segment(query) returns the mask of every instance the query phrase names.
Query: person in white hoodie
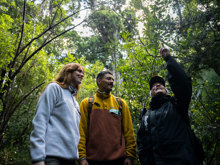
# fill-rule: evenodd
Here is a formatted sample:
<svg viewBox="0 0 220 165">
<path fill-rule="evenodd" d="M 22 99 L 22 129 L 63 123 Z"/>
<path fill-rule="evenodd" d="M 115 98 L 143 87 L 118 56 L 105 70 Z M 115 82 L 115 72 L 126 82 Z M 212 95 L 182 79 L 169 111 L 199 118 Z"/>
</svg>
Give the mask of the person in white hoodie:
<svg viewBox="0 0 220 165">
<path fill-rule="evenodd" d="M 74 165 L 76 160 L 79 158 L 77 149 L 80 137 L 79 132 L 79 128 L 80 114 L 78 102 L 76 100 L 77 95 L 80 88 L 81 82 L 84 76 L 84 69 L 80 64 L 76 63 L 71 63 L 66 65 L 62 68 L 54 82 L 48 84 L 42 93 L 40 97 L 37 105 L 36 112 L 35 116 L 32 122 L 33 128 L 30 138 L 30 151 L 33 165 Z"/>
</svg>

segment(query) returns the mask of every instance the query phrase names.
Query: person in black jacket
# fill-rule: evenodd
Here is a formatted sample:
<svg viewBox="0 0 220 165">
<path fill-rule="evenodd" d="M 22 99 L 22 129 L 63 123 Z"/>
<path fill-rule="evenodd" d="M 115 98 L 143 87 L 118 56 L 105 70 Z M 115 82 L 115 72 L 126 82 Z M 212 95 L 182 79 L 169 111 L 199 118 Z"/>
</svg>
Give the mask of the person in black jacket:
<svg viewBox="0 0 220 165">
<path fill-rule="evenodd" d="M 191 80 L 184 71 L 179 65 L 170 55 L 169 50 L 162 45 L 162 47 L 160 50 L 160 54 L 167 64 L 168 74 L 168 80 L 171 88 L 174 94 L 174 97 L 169 96 L 165 87 L 165 82 L 163 78 L 158 76 L 152 77 L 149 83 L 151 92 L 151 96 L 150 107 L 147 111 L 143 111 L 141 115 L 141 125 L 137 135 L 137 140 L 139 156 L 139 159 L 142 165 L 198 165 L 199 161 L 196 155 L 194 148 L 194 143 L 191 137 L 190 132 L 188 110 L 192 92 L 192 87 Z"/>
</svg>

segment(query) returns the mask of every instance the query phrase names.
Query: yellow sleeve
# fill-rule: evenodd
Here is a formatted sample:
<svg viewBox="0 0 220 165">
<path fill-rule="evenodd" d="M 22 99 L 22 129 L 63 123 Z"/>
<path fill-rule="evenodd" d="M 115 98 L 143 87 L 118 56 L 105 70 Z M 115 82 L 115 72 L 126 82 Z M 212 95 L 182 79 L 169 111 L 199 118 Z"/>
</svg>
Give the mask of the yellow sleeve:
<svg viewBox="0 0 220 165">
<path fill-rule="evenodd" d="M 132 120 L 130 112 L 128 107 L 125 101 L 122 98 L 122 119 L 123 129 L 125 140 L 126 157 L 131 157 L 136 158 L 136 141 L 135 134 L 133 128 Z"/>
<path fill-rule="evenodd" d="M 87 123 L 88 121 L 88 98 L 87 98 L 83 100 L 82 101 L 80 104 L 80 109 L 81 117 L 79 127 L 80 139 L 78 147 L 79 156 L 79 160 L 83 158 L 86 158 L 86 141 L 88 133 Z"/>
</svg>

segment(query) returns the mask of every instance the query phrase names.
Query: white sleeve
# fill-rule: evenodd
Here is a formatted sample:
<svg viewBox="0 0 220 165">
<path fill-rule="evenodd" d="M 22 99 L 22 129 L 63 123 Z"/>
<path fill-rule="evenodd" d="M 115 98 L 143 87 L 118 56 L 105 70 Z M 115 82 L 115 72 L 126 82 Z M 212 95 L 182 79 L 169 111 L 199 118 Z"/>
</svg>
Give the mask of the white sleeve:
<svg viewBox="0 0 220 165">
<path fill-rule="evenodd" d="M 32 122 L 33 127 L 33 131 L 31 132 L 30 141 L 30 149 L 32 160 L 32 162 L 35 162 L 44 161 L 46 156 L 45 151 L 45 137 L 47 126 L 50 116 L 51 112 L 56 104 L 58 95 L 59 87 L 59 85 L 55 83 L 52 83 L 48 85 L 45 90 L 40 97 L 40 98 L 37 105 L 36 112 L 35 116 Z"/>
</svg>

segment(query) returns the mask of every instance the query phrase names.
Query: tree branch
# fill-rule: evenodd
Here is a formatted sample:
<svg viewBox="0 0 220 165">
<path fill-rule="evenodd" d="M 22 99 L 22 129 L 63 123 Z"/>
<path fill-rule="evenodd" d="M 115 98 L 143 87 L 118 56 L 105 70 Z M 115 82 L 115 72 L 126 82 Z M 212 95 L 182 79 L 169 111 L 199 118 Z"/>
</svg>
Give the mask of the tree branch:
<svg viewBox="0 0 220 165">
<path fill-rule="evenodd" d="M 31 46 L 32 45 L 29 45 L 27 50 L 22 60 L 21 65 L 22 65 L 26 58 L 29 52 L 29 50 Z M 35 30 L 35 20 L 34 23 L 33 29 L 32 40 L 34 38 Z"/>
<path fill-rule="evenodd" d="M 75 26 L 71 28 L 70 28 L 63 32 L 59 34 L 53 38 L 48 41 L 44 43 L 36 50 L 23 62 L 24 63 L 19 66 L 19 67 L 14 73 L 11 77 L 12 80 L 17 74 L 18 74 L 25 64 L 27 62 L 37 53 L 44 47 L 55 39 L 66 33 L 71 30 L 80 25 L 84 22 L 85 22 L 86 19 L 84 20 Z"/>
<path fill-rule="evenodd" d="M 57 9 L 55 13 L 49 26 L 50 27 L 53 23 L 55 19 L 58 12 L 58 9 L 60 9 L 60 7 L 63 2 L 63 0 L 58 4 L 58 5 Z"/>
<path fill-rule="evenodd" d="M 25 21 L 26 11 L 25 13 L 26 7 L 26 0 L 24 0 L 23 11 L 23 16 L 22 20 L 24 20 L 22 22 L 21 35 L 19 43 L 16 51 L 15 56 L 11 65 L 12 69 L 13 68 L 16 60 L 19 54 L 19 50 L 23 39 L 24 31 Z"/>
<path fill-rule="evenodd" d="M 177 0 L 175 0 L 178 12 L 179 17 L 180 19 L 180 23 L 179 21 L 180 24 L 180 28 L 182 25 L 182 16 L 180 8 L 179 1 Z"/>
<path fill-rule="evenodd" d="M 12 116 L 15 111 L 27 97 L 31 94 L 38 88 L 46 82 L 43 82 L 41 83 L 36 86 L 29 92 L 25 94 L 15 106 L 11 112 L 10 111 L 9 116 Z"/>
<path fill-rule="evenodd" d="M 85 9 L 80 10 L 66 17 L 54 25 L 49 27 L 47 28 L 49 29 L 47 29 L 36 37 L 34 38 L 21 49 L 18 54 L 22 53 L 24 50 L 36 40 L 38 39 L 49 31 L 53 29 L 61 23 L 63 22 L 74 15 L 80 12 L 81 11 L 88 9 L 89 8 L 85 8 Z"/>
</svg>

